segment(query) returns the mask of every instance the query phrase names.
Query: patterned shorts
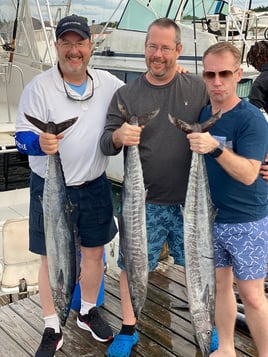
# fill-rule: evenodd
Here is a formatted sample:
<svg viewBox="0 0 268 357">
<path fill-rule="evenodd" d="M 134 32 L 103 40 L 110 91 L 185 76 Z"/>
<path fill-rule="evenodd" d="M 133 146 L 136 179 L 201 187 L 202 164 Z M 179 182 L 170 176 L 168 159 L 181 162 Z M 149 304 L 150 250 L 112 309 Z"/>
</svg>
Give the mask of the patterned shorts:
<svg viewBox="0 0 268 357">
<path fill-rule="evenodd" d="M 254 222 L 230 224 L 214 223 L 215 255 L 215 261 L 216 267 L 223 267 L 232 266 L 234 275 L 237 278 L 241 280 L 252 280 L 266 277 L 267 272 L 268 252 L 268 216 L 263 219 Z"/>
<path fill-rule="evenodd" d="M 149 271 L 153 271 L 157 266 L 163 247 L 165 241 L 169 242 L 168 243 L 170 254 L 174 259 L 174 263 L 180 265 L 185 265 L 184 256 L 183 233 L 183 223 L 180 205 L 161 205 L 146 203 L 146 223 L 147 229 L 148 251 Z M 122 261 L 122 255 L 119 250 L 118 266 L 122 269 L 124 269 Z"/>
</svg>

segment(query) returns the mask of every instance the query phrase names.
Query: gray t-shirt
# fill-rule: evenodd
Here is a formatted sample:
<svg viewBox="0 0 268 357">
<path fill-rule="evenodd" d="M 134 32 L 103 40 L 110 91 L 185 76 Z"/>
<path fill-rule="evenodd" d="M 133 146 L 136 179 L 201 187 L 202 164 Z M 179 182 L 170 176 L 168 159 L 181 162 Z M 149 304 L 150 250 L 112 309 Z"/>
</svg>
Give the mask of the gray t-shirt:
<svg viewBox="0 0 268 357">
<path fill-rule="evenodd" d="M 123 124 L 124 120 L 118 108 L 118 102 L 124 106 L 128 113 L 132 115 L 141 116 L 147 113 L 160 109 L 159 114 L 148 122 L 142 132 L 139 148 L 143 171 L 145 186 L 147 190 L 147 202 L 157 204 L 171 205 L 184 203 L 189 173 L 191 157 L 191 153 L 186 135 L 169 122 L 168 118 L 168 114 L 176 118 L 192 123 L 197 121 L 201 110 L 208 101 L 208 97 L 205 86 L 201 77 L 190 74 L 176 74 L 172 81 L 166 85 L 160 86 L 151 85 L 146 79 L 145 74 L 142 75 L 134 81 L 120 88 L 115 94 L 108 110 L 107 120 L 103 134 L 101 138 L 101 149 L 105 155 L 116 155 L 120 150 L 115 149 L 112 142 L 112 132 Z"/>
</svg>

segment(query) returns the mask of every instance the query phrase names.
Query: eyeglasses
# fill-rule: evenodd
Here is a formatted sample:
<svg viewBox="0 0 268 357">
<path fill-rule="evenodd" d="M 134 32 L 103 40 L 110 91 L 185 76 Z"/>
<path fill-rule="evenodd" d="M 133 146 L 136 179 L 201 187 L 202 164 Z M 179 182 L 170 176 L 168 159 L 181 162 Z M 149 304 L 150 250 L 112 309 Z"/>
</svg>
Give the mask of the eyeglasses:
<svg viewBox="0 0 268 357">
<path fill-rule="evenodd" d="M 78 93 L 72 92 L 72 93 L 69 91 L 63 76 L 63 74 L 60 68 L 59 63 L 58 65 L 58 69 L 61 75 L 63 82 L 64 89 L 67 97 L 72 100 L 75 101 L 79 101 L 81 102 L 86 101 L 92 98 L 94 94 L 94 84 L 93 77 L 88 73 L 90 72 L 86 71 L 87 76 L 88 76 L 92 83 L 92 88 L 91 93 L 87 94 L 89 95 L 83 96 L 81 97 Z"/>
<path fill-rule="evenodd" d="M 150 44 L 146 45 L 146 47 L 148 52 L 154 54 L 152 53 L 156 53 L 158 49 L 160 50 L 162 54 L 168 55 L 169 54 L 177 48 L 175 47 L 176 48 L 171 48 L 167 46 L 159 47 L 155 45 L 151 44 Z"/>
<path fill-rule="evenodd" d="M 59 46 L 63 48 L 65 50 L 71 50 L 74 46 L 77 49 L 84 49 L 85 47 L 89 45 L 89 44 L 85 39 L 84 41 L 80 41 L 73 43 L 69 41 L 62 41 L 60 42 L 58 41 Z"/>
<path fill-rule="evenodd" d="M 203 71 L 203 78 L 207 80 L 211 80 L 215 79 L 216 75 L 217 75 L 222 79 L 227 79 L 231 78 L 234 74 L 235 73 L 240 69 L 238 67 L 237 69 L 233 71 L 229 70 L 225 70 L 217 72 L 209 71 Z"/>
</svg>

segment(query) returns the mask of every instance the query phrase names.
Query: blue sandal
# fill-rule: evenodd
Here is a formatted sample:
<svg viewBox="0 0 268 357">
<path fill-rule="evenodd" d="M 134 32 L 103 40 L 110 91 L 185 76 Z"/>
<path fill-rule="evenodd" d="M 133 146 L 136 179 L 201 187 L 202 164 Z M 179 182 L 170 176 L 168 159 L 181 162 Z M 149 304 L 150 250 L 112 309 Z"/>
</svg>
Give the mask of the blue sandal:
<svg viewBox="0 0 268 357">
<path fill-rule="evenodd" d="M 112 342 L 107 351 L 107 356 L 110 357 L 129 357 L 131 354 L 132 348 L 137 344 L 139 339 L 137 331 L 132 335 L 128 335 L 120 334 L 115 335 L 113 342 Z"/>
<path fill-rule="evenodd" d="M 218 348 L 218 338 L 217 329 L 214 327 L 212 331 L 212 336 L 211 340 L 210 353 L 211 353 L 217 350 Z"/>
</svg>

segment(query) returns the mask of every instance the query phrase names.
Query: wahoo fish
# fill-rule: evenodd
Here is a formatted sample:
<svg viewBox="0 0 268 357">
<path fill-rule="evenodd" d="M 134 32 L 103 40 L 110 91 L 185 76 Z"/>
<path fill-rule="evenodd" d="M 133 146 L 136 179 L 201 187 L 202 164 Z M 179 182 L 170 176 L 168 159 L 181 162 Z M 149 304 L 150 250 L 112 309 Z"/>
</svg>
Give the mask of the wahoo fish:
<svg viewBox="0 0 268 357">
<path fill-rule="evenodd" d="M 124 178 L 122 190 L 122 202 L 121 213 L 119 217 L 120 247 L 123 254 L 123 258 L 127 276 L 128 284 L 133 310 L 136 318 L 138 319 L 145 302 L 147 294 L 148 272 L 147 238 L 146 227 L 146 211 L 145 207 L 146 195 L 144 184 L 143 175 L 138 146 L 127 147 L 127 153 L 124 165 Z M 122 115 L 130 125 L 142 125 L 157 115 L 158 111 L 139 117 L 131 116 L 119 102 L 118 107 Z"/>
<path fill-rule="evenodd" d="M 78 244 L 73 224 L 71 218 L 71 213 L 73 208 L 66 194 L 64 174 L 59 154 L 58 152 L 52 155 L 48 155 L 43 195 L 42 201 L 44 218 L 44 226 L 50 285 L 51 286 L 53 301 L 62 326 L 64 326 L 68 317 L 70 311 L 74 289 L 77 281 L 78 251 Z M 26 118 L 34 125 L 44 132 L 48 132 L 57 135 L 65 130 L 75 123 L 78 118 L 73 118 L 58 124 L 51 122 L 45 123 L 37 119 L 25 114 Z"/>
<path fill-rule="evenodd" d="M 210 353 L 211 340 L 214 323 L 215 301 L 215 270 L 214 259 L 213 232 L 212 228 L 216 214 L 211 199 L 205 162 L 204 155 L 193 152 L 186 196 L 184 210 L 183 208 L 185 264 L 186 282 L 189 306 L 190 315 L 196 338 L 201 350 L 203 357 L 208 357 Z M 201 124 L 197 123 L 191 124 L 186 123 L 169 115 L 170 122 L 182 130 L 187 133 L 208 131 L 221 116 L 220 112 L 213 116 L 207 121 Z"/>
</svg>

